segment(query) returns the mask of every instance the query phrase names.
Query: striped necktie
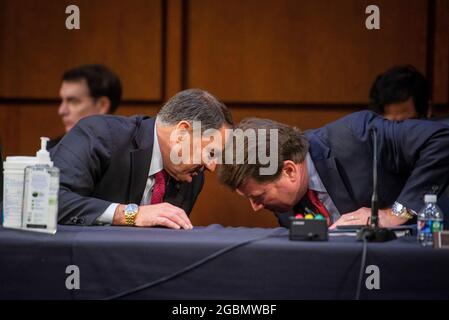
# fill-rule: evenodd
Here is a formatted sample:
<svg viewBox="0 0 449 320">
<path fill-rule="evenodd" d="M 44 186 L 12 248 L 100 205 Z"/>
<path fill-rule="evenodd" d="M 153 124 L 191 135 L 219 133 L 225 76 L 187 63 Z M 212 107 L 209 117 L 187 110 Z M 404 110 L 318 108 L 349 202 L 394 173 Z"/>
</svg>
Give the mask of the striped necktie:
<svg viewBox="0 0 449 320">
<path fill-rule="evenodd" d="M 316 212 L 320 214 L 326 219 L 328 226 L 330 226 L 331 222 L 330 215 L 328 211 L 321 201 L 319 200 L 317 192 L 314 190 L 308 189 L 307 193 L 307 197 L 311 203 L 315 208 Z"/>
</svg>

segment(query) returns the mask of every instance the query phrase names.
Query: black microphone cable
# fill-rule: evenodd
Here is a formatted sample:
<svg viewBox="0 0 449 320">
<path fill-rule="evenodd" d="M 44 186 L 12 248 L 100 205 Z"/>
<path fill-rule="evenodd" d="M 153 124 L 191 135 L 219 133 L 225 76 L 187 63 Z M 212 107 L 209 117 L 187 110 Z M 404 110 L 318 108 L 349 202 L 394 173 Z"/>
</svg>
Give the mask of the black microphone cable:
<svg viewBox="0 0 449 320">
<path fill-rule="evenodd" d="M 270 238 L 285 235 L 277 230 L 276 231 L 268 235 L 247 240 L 228 246 L 213 253 L 203 258 L 198 261 L 191 264 L 186 267 L 172 273 L 168 275 L 147 283 L 141 285 L 131 289 L 113 295 L 102 299 L 103 300 L 110 300 L 123 298 L 130 295 L 156 286 L 169 281 L 173 279 L 189 272 L 205 264 L 210 261 L 219 257 L 231 251 L 244 246 L 252 243 Z"/>
</svg>

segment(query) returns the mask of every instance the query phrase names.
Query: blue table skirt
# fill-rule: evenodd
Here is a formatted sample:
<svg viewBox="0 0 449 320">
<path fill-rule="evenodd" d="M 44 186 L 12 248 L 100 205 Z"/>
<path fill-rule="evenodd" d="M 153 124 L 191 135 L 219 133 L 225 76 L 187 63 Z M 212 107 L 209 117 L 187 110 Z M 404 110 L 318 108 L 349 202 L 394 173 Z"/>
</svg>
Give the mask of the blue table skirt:
<svg viewBox="0 0 449 320">
<path fill-rule="evenodd" d="M 130 292 L 119 298 L 130 299 L 355 299 L 363 245 L 350 236 L 331 236 L 329 242 L 301 242 L 288 240 L 288 230 L 281 228 L 270 229 L 256 228 L 226 228 L 219 225 L 212 225 L 187 231 L 154 228 L 60 226 L 56 235 L 50 235 L 0 228 L 0 299 L 100 299 L 118 297 L 120 293 Z M 364 284 L 368 275 L 364 275 L 361 299 L 449 299 L 449 250 L 439 250 L 419 247 L 415 237 L 405 237 L 388 243 L 368 243 L 366 265 L 377 265 L 380 272 L 380 289 L 368 290 Z M 80 272 L 80 290 L 70 290 L 66 289 L 66 268 L 70 265 L 76 265 Z M 230 246 L 236 247 L 188 270 L 185 268 Z M 185 272 L 168 278 L 184 268 Z M 152 287 L 142 288 L 144 284 L 153 283 Z M 131 292 L 139 286 L 143 290 Z M 156 282 L 166 276 L 166 281 Z M 237 244 L 252 241 L 244 245 Z"/>
</svg>

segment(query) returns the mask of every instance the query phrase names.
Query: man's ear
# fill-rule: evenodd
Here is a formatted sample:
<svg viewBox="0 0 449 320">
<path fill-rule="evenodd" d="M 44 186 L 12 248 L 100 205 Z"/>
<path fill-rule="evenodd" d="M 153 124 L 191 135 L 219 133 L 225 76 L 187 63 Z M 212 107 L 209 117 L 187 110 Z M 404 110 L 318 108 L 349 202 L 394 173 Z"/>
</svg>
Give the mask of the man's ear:
<svg viewBox="0 0 449 320">
<path fill-rule="evenodd" d="M 97 110 L 99 114 L 105 114 L 109 113 L 111 107 L 111 103 L 109 98 L 105 96 L 102 96 L 96 99 L 96 104 Z"/>
<path fill-rule="evenodd" d="M 179 122 L 178 123 L 175 128 L 176 134 L 176 142 L 179 143 L 183 141 L 189 134 L 192 129 L 191 124 L 187 121 L 184 120 Z"/>
<path fill-rule="evenodd" d="M 298 164 L 297 164 L 291 160 L 286 160 L 285 162 L 284 160 L 283 166 L 282 173 L 288 177 L 291 181 L 296 181 L 296 180 L 298 177 Z"/>
</svg>

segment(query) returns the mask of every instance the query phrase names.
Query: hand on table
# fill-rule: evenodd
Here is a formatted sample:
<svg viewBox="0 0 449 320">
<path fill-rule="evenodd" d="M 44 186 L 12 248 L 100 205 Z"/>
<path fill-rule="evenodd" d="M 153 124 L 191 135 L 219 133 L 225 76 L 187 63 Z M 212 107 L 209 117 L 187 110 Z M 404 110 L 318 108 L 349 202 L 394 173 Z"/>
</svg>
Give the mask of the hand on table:
<svg viewBox="0 0 449 320">
<path fill-rule="evenodd" d="M 169 203 L 165 202 L 159 204 L 139 206 L 139 210 L 135 218 L 135 226 L 140 227 L 152 227 L 161 226 L 174 229 L 184 229 L 188 230 L 194 228 L 184 210 Z M 115 211 L 113 225 L 126 225 L 125 217 L 123 211 L 126 205 L 119 205 Z"/>
<path fill-rule="evenodd" d="M 136 217 L 135 225 L 141 227 L 145 227 L 162 226 L 174 229 L 192 229 L 193 227 L 189 219 L 184 210 L 173 205 L 165 202 L 160 204 L 139 206 L 139 211 Z"/>
<path fill-rule="evenodd" d="M 348 213 L 344 214 L 332 225 L 328 228 L 331 230 L 335 229 L 337 226 L 350 225 L 366 225 L 369 223 L 369 219 L 371 215 L 371 208 L 363 207 L 355 211 Z M 383 209 L 378 211 L 379 213 L 379 227 L 392 227 L 404 224 L 408 220 L 405 218 L 400 218 L 392 214 L 391 209 Z"/>
</svg>

